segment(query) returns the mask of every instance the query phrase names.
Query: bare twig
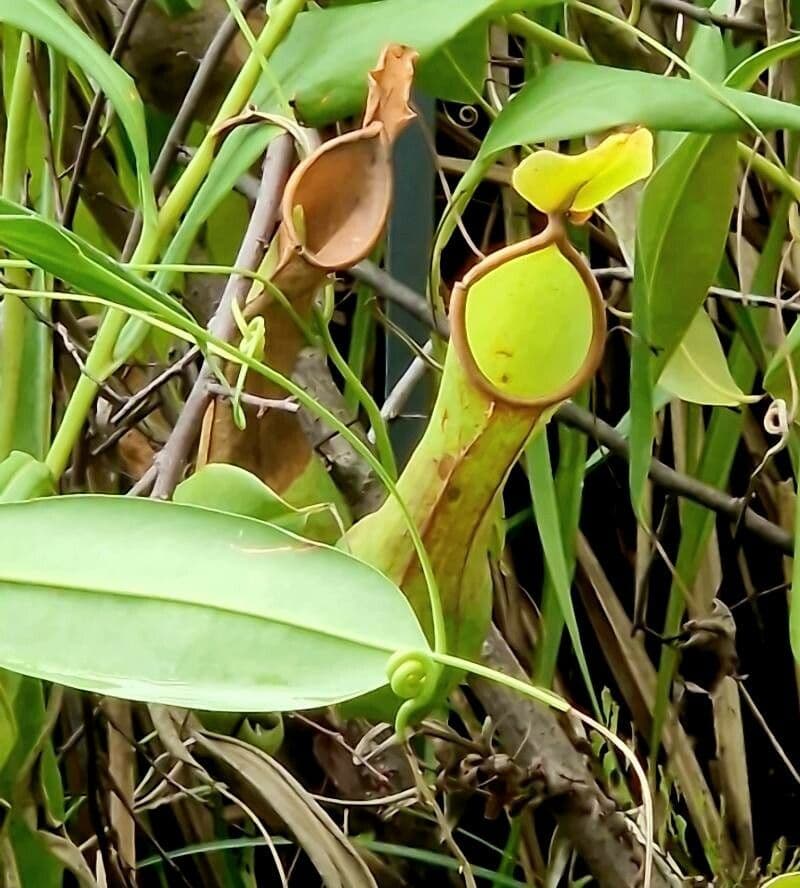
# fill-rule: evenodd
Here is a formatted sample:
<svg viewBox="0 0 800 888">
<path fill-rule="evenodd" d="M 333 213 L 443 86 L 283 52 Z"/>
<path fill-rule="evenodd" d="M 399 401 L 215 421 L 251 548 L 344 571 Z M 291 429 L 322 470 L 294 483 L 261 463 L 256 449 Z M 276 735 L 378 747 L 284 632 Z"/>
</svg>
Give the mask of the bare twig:
<svg viewBox="0 0 800 888">
<path fill-rule="evenodd" d="M 276 399 L 261 397 L 242 392 L 238 396 L 241 403 L 245 405 L 257 408 L 259 418 L 269 410 L 278 410 L 286 412 L 295 413 L 299 411 L 299 404 L 291 397 Z M 217 383 L 209 383 L 207 388 L 209 393 L 215 397 L 231 398 L 235 395 L 232 390 Z"/>
<path fill-rule="evenodd" d="M 584 759 L 573 746 L 555 714 L 544 705 L 523 699 L 515 692 L 483 679 L 472 679 L 470 683 L 482 705 L 497 726 L 497 733 L 505 750 L 521 765 L 540 775 L 544 797 L 554 802 L 553 811 L 565 835 L 586 863 L 601 888 L 615 888 L 640 884 L 643 849 L 634 839 L 626 824 L 626 818 L 601 791 Z M 502 635 L 493 624 L 483 650 L 483 661 L 493 668 L 524 680 L 526 675 Z M 656 867 L 652 875 L 651 888 L 665 888 L 679 884 Z"/>
<path fill-rule="evenodd" d="M 767 520 L 748 507 L 744 508 L 743 501 L 697 479 L 676 471 L 659 460 L 652 458 L 648 474 L 654 482 L 665 489 L 736 521 L 742 518 L 742 525 L 765 541 L 789 555 L 793 552 L 792 535 L 783 528 Z M 570 402 L 561 406 L 555 416 L 557 420 L 592 437 L 614 454 L 628 460 L 630 455 L 628 441 L 611 426 Z"/>
<path fill-rule="evenodd" d="M 199 348 L 192 347 L 176 361 L 148 383 L 132 395 L 114 415 L 109 420 L 110 425 L 117 425 L 130 416 L 149 399 L 149 397 L 171 379 L 178 375 L 197 358 L 200 352 Z"/>
<path fill-rule="evenodd" d="M 84 125 L 76 157 L 73 164 L 69 190 L 65 199 L 60 219 L 62 225 L 68 228 L 72 225 L 80 194 L 80 182 L 92 151 L 95 134 L 106 100 L 102 91 L 98 91 L 93 100 Z M 122 20 L 109 56 L 115 61 L 119 60 L 126 46 L 133 30 L 148 0 L 132 0 Z"/>
<path fill-rule="evenodd" d="M 384 296 L 403 308 L 410 314 L 430 327 L 442 337 L 449 337 L 449 326 L 446 319 L 442 318 L 435 321 L 429 304 L 425 299 L 413 290 L 395 279 L 372 262 L 365 260 L 354 267 L 351 272 L 356 279 L 368 284 Z"/>
<path fill-rule="evenodd" d="M 386 398 L 381 408 L 381 416 L 387 421 L 392 421 L 400 415 L 405 405 L 415 389 L 429 368 L 429 362 L 422 357 L 418 356 L 414 358 Z M 432 354 L 434 344 L 429 340 L 423 348 L 423 355 L 428 356 Z M 374 443 L 374 433 L 371 429 L 368 438 Z"/>
<path fill-rule="evenodd" d="M 281 200 L 293 154 L 293 142 L 286 134 L 276 137 L 271 143 L 264 159 L 260 192 L 236 260 L 236 267 L 251 270 L 257 268 L 278 221 Z M 169 439 L 157 457 L 158 474 L 151 495 L 156 498 L 169 498 L 178 482 L 187 462 L 190 449 L 198 437 L 202 419 L 211 397 L 208 387 L 213 375 L 211 368 L 205 362 Z M 236 329 L 231 307 L 234 301 L 241 302 L 251 284 L 250 279 L 234 274 L 229 278 L 218 307 L 209 324 L 209 331 L 219 339 L 230 340 Z"/>
</svg>

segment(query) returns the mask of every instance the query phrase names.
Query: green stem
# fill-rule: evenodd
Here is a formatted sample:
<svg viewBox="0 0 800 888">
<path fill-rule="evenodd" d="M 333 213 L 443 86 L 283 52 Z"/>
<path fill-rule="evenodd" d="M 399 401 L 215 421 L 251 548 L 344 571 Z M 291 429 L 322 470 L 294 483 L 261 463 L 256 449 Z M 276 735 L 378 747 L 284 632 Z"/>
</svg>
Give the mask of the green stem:
<svg viewBox="0 0 800 888">
<path fill-rule="evenodd" d="M 159 243 L 174 229 L 205 178 L 213 162 L 218 141 L 216 131 L 219 124 L 240 113 L 245 107 L 257 83 L 263 61 L 268 60 L 288 32 L 295 19 L 305 6 L 306 0 L 284 0 L 277 5 L 260 35 L 256 45 L 219 110 L 215 119 L 159 213 L 157 238 Z M 147 258 L 134 254 L 131 262 L 148 262 Z"/>
<path fill-rule="evenodd" d="M 30 55 L 32 43 L 29 35 L 23 34 L 20 44 L 8 111 L 7 130 L 3 163 L 2 197 L 19 202 L 23 195 L 26 169 L 26 151 L 33 93 L 33 82 Z M 16 425 L 24 350 L 25 325 L 27 316 L 27 308 L 19 297 L 7 294 L 3 301 L 3 321 L 2 350 L 0 354 L 0 460 L 5 459 L 12 448 Z M 15 286 L 24 288 L 28 277 L 23 270 L 9 269 L 6 275 Z"/>
<path fill-rule="evenodd" d="M 363 380 L 365 368 L 373 331 L 374 319 L 369 306 L 373 296 L 372 288 L 360 282 L 355 288 L 356 304 L 352 320 L 350 341 L 347 362 L 358 380 Z M 355 387 L 346 383 L 344 390 L 344 400 L 346 405 L 351 411 L 355 411 L 359 403 L 359 395 Z"/>
<path fill-rule="evenodd" d="M 317 326 L 325 348 L 333 363 L 344 379 L 346 385 L 353 390 L 366 413 L 375 435 L 375 446 L 381 463 L 394 482 L 398 479 L 398 471 L 386 424 L 375 401 L 340 353 L 330 333 L 328 325 L 321 316 L 317 314 Z"/>
<path fill-rule="evenodd" d="M 519 13 L 515 13 L 507 17 L 506 22 L 509 32 L 524 38 L 530 42 L 542 47 L 554 54 L 559 55 L 563 58 L 589 63 L 594 62 L 591 54 L 583 47 Z"/>
<path fill-rule="evenodd" d="M 295 19 L 305 6 L 306 0 L 285 0 L 276 5 L 256 44 L 219 110 L 214 121 L 159 213 L 154 237 L 140 240 L 131 258 L 131 264 L 148 263 L 157 255 L 161 244 L 175 228 L 205 179 L 214 160 L 218 125 L 243 110 L 257 83 L 263 61 L 269 58 L 288 32 Z M 115 346 L 128 318 L 122 311 L 114 308 L 106 312 L 86 363 L 86 372 L 80 376 L 66 409 L 65 415 L 46 461 L 57 479 L 65 471 L 72 450 L 99 389 L 98 383 L 104 381 L 129 356 L 115 353 Z"/>
<path fill-rule="evenodd" d="M 755 173 L 771 184 L 780 191 L 784 192 L 795 200 L 800 201 L 800 182 L 786 170 L 755 151 L 750 146 L 738 141 L 737 146 L 739 157 L 745 164 L 749 164 Z"/>
<path fill-rule="evenodd" d="M 79 378 L 46 458 L 46 462 L 56 480 L 62 475 L 69 463 L 70 456 L 76 442 L 80 437 L 84 423 L 99 390 L 99 384 L 112 372 L 114 347 L 127 319 L 127 315 L 120 309 L 111 309 L 105 315 L 89 354 L 83 372 Z"/>
</svg>

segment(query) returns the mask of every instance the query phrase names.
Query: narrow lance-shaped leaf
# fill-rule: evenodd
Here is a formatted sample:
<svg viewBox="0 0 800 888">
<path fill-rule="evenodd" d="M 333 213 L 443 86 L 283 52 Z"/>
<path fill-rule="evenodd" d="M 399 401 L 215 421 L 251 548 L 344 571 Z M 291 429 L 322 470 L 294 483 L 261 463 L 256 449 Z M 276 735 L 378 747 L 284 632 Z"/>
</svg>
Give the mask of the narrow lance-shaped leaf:
<svg viewBox="0 0 800 888">
<path fill-rule="evenodd" d="M 145 221 L 148 227 L 155 223 L 156 206 L 150 178 L 148 143 L 143 104 L 129 75 L 104 52 L 67 14 L 55 0 L 0 0 L 0 20 L 31 34 L 62 54 L 79 66 L 97 82 L 115 110 L 128 136 L 136 164 L 141 204 Z"/>
<path fill-rule="evenodd" d="M 167 320 L 178 322 L 189 320 L 190 315 L 177 300 L 135 275 L 125 266 L 116 261 L 77 235 L 10 201 L 0 198 L 0 244 L 12 252 L 30 261 L 35 265 L 67 283 L 80 293 L 109 299 L 119 306 L 163 316 Z"/>
<path fill-rule="evenodd" d="M 724 352 L 713 324 L 705 310 L 701 308 L 692 321 L 685 335 L 665 367 L 659 379 L 659 384 L 674 396 L 686 401 L 703 405 L 732 406 L 760 400 L 760 396 L 747 395 L 739 387 L 731 374 Z"/>
<path fill-rule="evenodd" d="M 155 501 L 106 496 L 76 496 L 0 506 L 0 667 L 69 686 L 130 699 L 211 710 L 254 712 L 310 708 L 334 703 L 384 686 L 388 659 L 395 650 L 427 650 L 425 637 L 404 595 L 379 572 L 341 550 L 311 543 L 259 521 L 193 507 Z M 46 530 L 47 546 L 20 546 L 19 539 L 39 540 Z"/>
<path fill-rule="evenodd" d="M 637 226 L 636 266 L 633 287 L 633 337 L 631 367 L 631 447 L 630 480 L 632 501 L 636 510 L 640 508 L 650 457 L 652 434 L 653 386 L 701 305 L 716 274 L 724 248 L 735 191 L 737 168 L 735 136 L 729 135 L 710 137 L 695 135 L 685 139 L 658 168 L 644 189 Z"/>
</svg>

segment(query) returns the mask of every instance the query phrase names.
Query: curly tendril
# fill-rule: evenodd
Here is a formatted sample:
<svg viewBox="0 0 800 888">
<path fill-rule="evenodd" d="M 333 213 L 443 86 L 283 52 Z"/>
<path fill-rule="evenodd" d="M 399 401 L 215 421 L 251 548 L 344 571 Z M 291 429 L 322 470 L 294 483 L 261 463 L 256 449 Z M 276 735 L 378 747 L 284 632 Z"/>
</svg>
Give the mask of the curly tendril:
<svg viewBox="0 0 800 888">
<path fill-rule="evenodd" d="M 392 655 L 387 665 L 387 670 L 390 686 L 394 694 L 405 701 L 399 708 L 395 720 L 395 729 L 398 736 L 404 738 L 410 725 L 419 714 L 429 710 L 435 698 L 443 667 L 432 658 L 430 654 L 424 651 L 401 651 Z"/>
</svg>

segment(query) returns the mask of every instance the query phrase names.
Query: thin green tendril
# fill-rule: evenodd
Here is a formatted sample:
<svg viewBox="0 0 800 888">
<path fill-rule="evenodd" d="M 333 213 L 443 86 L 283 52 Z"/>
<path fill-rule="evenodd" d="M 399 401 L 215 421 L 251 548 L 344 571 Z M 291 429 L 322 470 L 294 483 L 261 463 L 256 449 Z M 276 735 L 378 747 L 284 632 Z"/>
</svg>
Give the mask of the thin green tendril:
<svg viewBox="0 0 800 888">
<path fill-rule="evenodd" d="M 429 653 L 424 651 L 399 651 L 391 656 L 387 665 L 387 672 L 390 686 L 394 694 L 405 701 L 400 706 L 395 718 L 395 730 L 398 737 L 404 738 L 408 731 L 410 724 L 417 720 L 419 715 L 430 710 L 436 696 L 443 667 L 433 659 Z"/>
</svg>

